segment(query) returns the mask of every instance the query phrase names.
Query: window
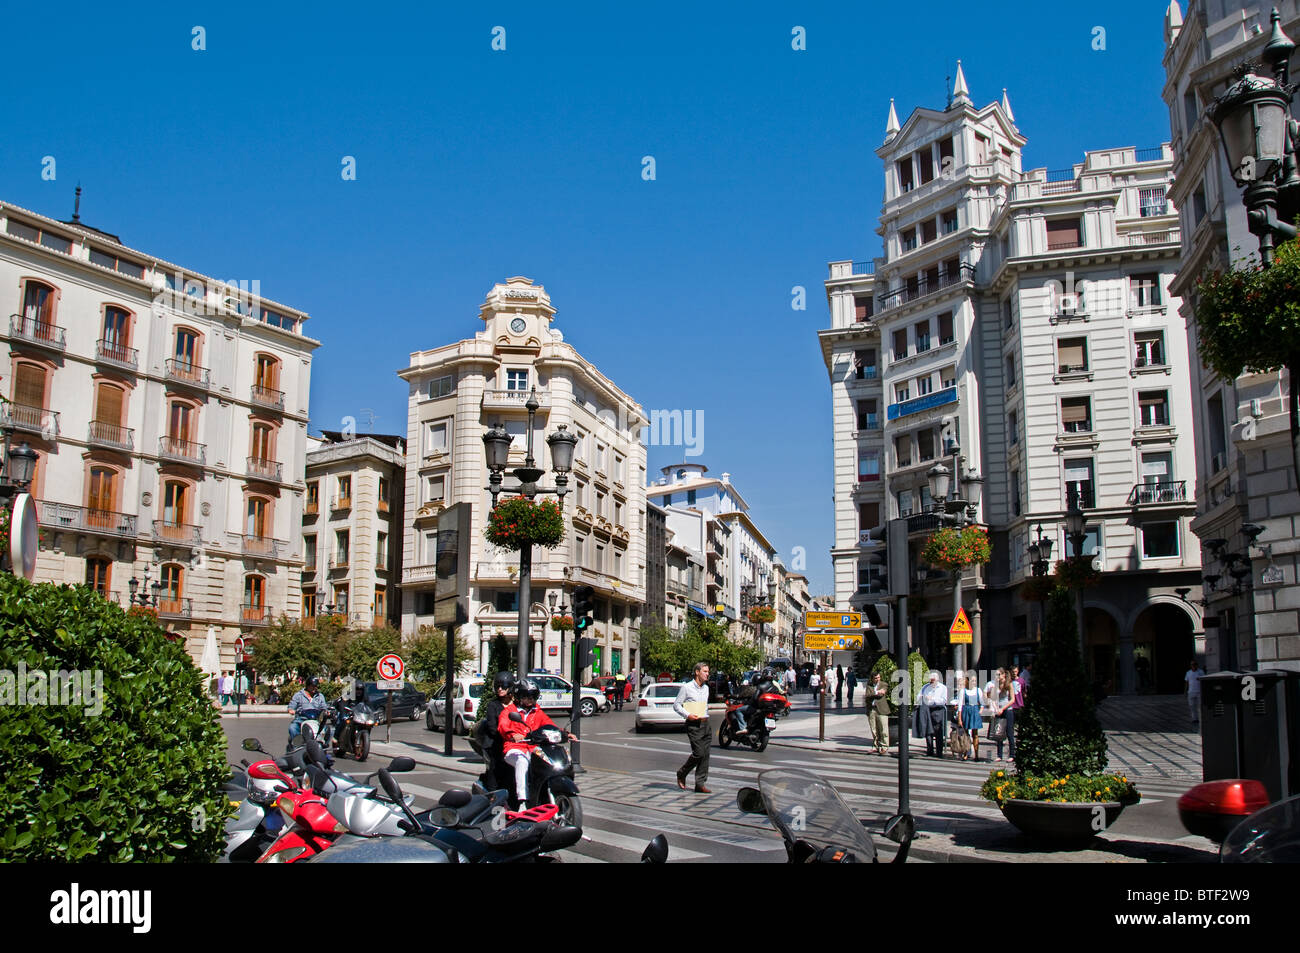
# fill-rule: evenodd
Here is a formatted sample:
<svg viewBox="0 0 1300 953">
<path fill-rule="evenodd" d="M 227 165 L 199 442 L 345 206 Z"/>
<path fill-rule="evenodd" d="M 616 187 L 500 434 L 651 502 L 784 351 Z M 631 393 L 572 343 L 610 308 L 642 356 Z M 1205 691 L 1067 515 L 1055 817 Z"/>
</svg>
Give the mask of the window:
<svg viewBox="0 0 1300 953">
<path fill-rule="evenodd" d="M 1130 282 L 1132 306 L 1135 309 L 1149 309 L 1159 307 L 1161 302 L 1159 275 L 1154 273 L 1131 275 Z"/>
<path fill-rule="evenodd" d="M 143 277 L 143 266 L 121 258 L 114 254 L 107 253 L 92 247 L 89 250 L 89 260 L 96 265 L 139 279 Z"/>
<path fill-rule="evenodd" d="M 382 586 L 376 586 L 374 592 L 375 601 L 374 604 L 374 616 L 377 621 L 386 618 L 386 589 Z"/>
<path fill-rule="evenodd" d="M 1207 211 L 1207 202 L 1204 184 L 1200 184 L 1194 192 L 1192 198 L 1192 222 L 1193 228 L 1201 222 L 1205 218 Z"/>
<path fill-rule="evenodd" d="M 686 505 L 693 506 L 696 504 L 696 492 L 698 491 L 692 489 L 687 491 L 686 497 Z"/>
<path fill-rule="evenodd" d="M 165 564 L 161 567 L 160 576 L 161 588 L 158 593 L 159 599 L 158 608 L 161 613 L 176 614 L 182 612 L 183 584 L 183 566 L 176 564 Z"/>
<path fill-rule="evenodd" d="M 575 502 L 578 507 L 587 508 L 587 482 L 581 479 L 575 480 Z M 664 504 L 667 505 L 667 500 Z"/>
<path fill-rule="evenodd" d="M 899 329 L 894 332 L 893 337 L 893 350 L 894 360 L 898 361 L 908 356 L 908 350 L 907 333 L 906 329 Z"/>
<path fill-rule="evenodd" d="M 954 149 L 953 138 L 950 136 L 939 141 L 939 156 L 941 168 L 946 165 L 950 168 L 954 157 Z M 945 164 L 944 160 L 951 160 Z"/>
<path fill-rule="evenodd" d="M 291 332 L 296 332 L 297 326 L 297 319 L 272 310 L 264 307 L 261 310 L 260 319 L 262 322 Z"/>
<path fill-rule="evenodd" d="M 1139 417 L 1140 425 L 1146 427 L 1169 425 L 1168 401 L 1168 393 L 1164 391 L 1139 392 Z"/>
<path fill-rule="evenodd" d="M 920 223 L 920 243 L 925 244 L 935 241 L 937 237 L 937 227 L 935 219 L 928 219 Z"/>
<path fill-rule="evenodd" d="M 902 402 L 910 399 L 910 381 L 908 382 L 903 382 L 895 384 L 895 390 L 896 402 Z"/>
<path fill-rule="evenodd" d="M 351 490 L 351 475 L 345 475 L 337 477 L 337 495 L 341 507 L 345 502 L 350 505 L 352 493 Z"/>
<path fill-rule="evenodd" d="M 348 612 L 349 604 L 349 586 L 345 584 L 334 586 L 334 602 L 337 613 L 346 616 Z"/>
<path fill-rule="evenodd" d="M 103 467 L 91 467 L 89 477 L 87 507 L 88 511 L 87 518 L 91 526 L 110 527 L 115 525 L 116 471 Z"/>
<path fill-rule="evenodd" d="M 1225 422 L 1222 392 L 1217 392 L 1207 400 L 1207 431 L 1209 442 L 1209 449 L 1211 456 L 1211 473 L 1216 473 L 1226 467 L 1226 438 L 1224 420 Z"/>
<path fill-rule="evenodd" d="M 1162 366 L 1166 363 L 1164 353 L 1164 331 L 1152 331 L 1135 333 L 1135 353 L 1134 364 L 1135 368 Z"/>
<path fill-rule="evenodd" d="M 96 387 L 93 423 L 103 426 L 91 427 L 100 436 L 116 442 L 122 442 L 126 435 L 121 430 L 125 393 L 124 389 L 101 381 Z"/>
<path fill-rule="evenodd" d="M 943 265 L 948 284 L 950 284 L 962 279 L 962 267 L 960 258 L 956 257 L 944 261 Z"/>
<path fill-rule="evenodd" d="M 921 512 L 930 512 L 933 505 L 933 498 L 930 493 L 928 485 L 923 484 L 919 489 L 919 508 Z"/>
<path fill-rule="evenodd" d="M 1047 246 L 1049 251 L 1076 248 L 1080 247 L 1080 220 L 1076 218 L 1050 220 L 1046 222 L 1047 232 Z"/>
<path fill-rule="evenodd" d="M 916 377 L 917 390 L 918 396 L 924 396 L 932 392 L 933 375 L 928 374 Z"/>
<path fill-rule="evenodd" d="M 594 463 L 597 470 L 603 473 L 606 472 L 607 460 L 608 460 L 607 447 L 602 444 L 597 444 Z"/>
<path fill-rule="evenodd" d="M 1140 217 L 1146 217 L 1162 215 L 1166 214 L 1167 206 L 1164 186 L 1148 188 L 1139 188 L 1139 195 Z"/>
<path fill-rule="evenodd" d="M 899 511 L 899 518 L 912 515 L 913 509 L 913 496 L 911 490 L 900 490 L 897 495 L 897 499 Z"/>
<path fill-rule="evenodd" d="M 278 391 L 279 377 L 279 360 L 269 355 L 257 355 L 255 373 L 255 389 L 262 391 Z"/>
<path fill-rule="evenodd" d="M 1014 322 L 1012 303 L 1010 298 L 1003 300 L 1002 305 L 1005 329 L 1009 330 L 1013 328 Z"/>
<path fill-rule="evenodd" d="M 574 558 L 575 564 L 582 567 L 586 567 L 587 537 L 575 536 Z"/>
<path fill-rule="evenodd" d="M 857 427 L 858 431 L 874 430 L 879 428 L 879 422 L 877 412 L 877 402 L 873 399 L 865 399 L 856 401 L 857 413 Z"/>
<path fill-rule="evenodd" d="M 621 455 L 615 454 L 613 470 L 611 474 L 613 480 L 620 484 L 624 482 L 624 459 Z"/>
<path fill-rule="evenodd" d="M 896 167 L 899 183 L 899 189 L 901 193 L 905 193 L 914 189 L 913 169 L 911 156 L 908 156 L 903 159 L 896 162 Z"/>
<path fill-rule="evenodd" d="M 423 503 L 445 502 L 445 474 L 430 474 L 425 476 L 424 485 L 424 496 Z"/>
<path fill-rule="evenodd" d="M 597 543 L 595 546 L 595 564 L 593 568 L 598 572 L 605 572 L 605 547 L 601 544 Z"/>
<path fill-rule="evenodd" d="M 931 292 L 941 287 L 940 280 L 940 270 L 938 264 L 925 270 L 922 276 L 922 283 L 923 293 Z"/>
<path fill-rule="evenodd" d="M 306 511 L 309 515 L 319 512 L 319 481 L 312 481 L 307 484 L 306 489 Z"/>
<path fill-rule="evenodd" d="M 350 557 L 350 530 L 340 530 L 335 533 L 336 538 L 335 557 L 335 565 L 340 566 L 345 566 L 349 565 Z"/>
<path fill-rule="evenodd" d="M 194 368 L 199 364 L 200 348 L 200 337 L 197 332 L 184 328 L 178 328 L 175 333 L 174 357 L 177 367 L 177 371 L 183 376 L 189 376 L 194 374 Z"/>
<path fill-rule="evenodd" d="M 877 373 L 876 354 L 874 348 L 854 351 L 854 379 L 860 380 L 867 379 L 874 379 Z"/>
<path fill-rule="evenodd" d="M 942 346 L 951 343 L 954 339 L 954 316 L 952 312 L 947 312 L 939 315 L 939 345 Z"/>
<path fill-rule="evenodd" d="M 445 421 L 440 423 L 426 423 L 425 428 L 425 446 L 424 451 L 426 456 L 446 452 L 448 425 Z"/>
<path fill-rule="evenodd" d="M 869 451 L 859 455 L 858 473 L 859 482 L 879 481 L 880 476 L 879 455 L 878 451 Z"/>
<path fill-rule="evenodd" d="M 614 566 L 613 575 L 621 579 L 623 576 L 623 559 L 624 553 L 615 547 L 614 554 Z M 616 617 L 615 622 L 621 625 L 622 617 L 622 610 L 616 607 L 615 612 Z"/>
<path fill-rule="evenodd" d="M 313 590 L 305 590 L 302 595 L 302 617 L 305 619 L 312 619 L 317 616 L 318 608 L 318 604 L 317 593 Z"/>
<path fill-rule="evenodd" d="M 437 534 L 436 530 L 429 530 L 424 533 L 422 541 L 423 545 L 424 565 L 435 565 L 437 561 Z"/>
<path fill-rule="evenodd" d="M 104 355 L 121 361 L 127 361 L 131 359 L 129 351 L 129 313 L 122 308 L 110 305 L 105 307 L 102 343 Z"/>
<path fill-rule="evenodd" d="M 110 574 L 112 562 L 108 559 L 101 557 L 89 557 L 86 562 L 85 584 L 101 595 L 107 596 L 110 590 Z"/>
<path fill-rule="evenodd" d="M 510 369 L 506 371 L 507 377 L 507 390 L 512 391 L 528 391 L 528 387 L 529 371 L 522 369 Z"/>
<path fill-rule="evenodd" d="M 879 510 L 879 502 L 872 502 L 870 503 L 860 503 L 858 511 L 860 531 L 867 531 L 876 528 L 881 524 Z"/>
<path fill-rule="evenodd" d="M 30 280 L 26 282 L 24 296 L 23 315 L 29 332 L 34 331 L 37 336 L 53 337 L 54 309 L 56 294 L 52 287 Z"/>
<path fill-rule="evenodd" d="M 988 162 L 990 158 L 990 142 L 989 138 L 976 132 L 975 159 L 976 164 L 982 164 Z"/>
<path fill-rule="evenodd" d="M 1184 117 L 1186 133 L 1189 138 L 1198 125 L 1200 120 L 1200 112 L 1195 91 L 1189 84 L 1183 95 Z"/>
<path fill-rule="evenodd" d="M 1172 452 L 1166 452 L 1143 453 L 1141 460 L 1141 482 L 1149 487 L 1172 483 Z M 1158 496 L 1146 501 L 1153 502 L 1162 498 Z M 1172 486 L 1164 489 L 1172 489 Z"/>
<path fill-rule="evenodd" d="M 274 428 L 267 424 L 261 423 L 254 423 L 252 427 L 252 443 L 250 456 L 260 463 L 267 464 L 274 460 L 275 456 L 273 445 Z"/>
<path fill-rule="evenodd" d="M 917 323 L 914 327 L 916 346 L 916 350 L 918 353 L 926 351 L 930 349 L 930 323 L 928 320 L 923 322 Z"/>
<path fill-rule="evenodd" d="M 1083 337 L 1076 338 L 1064 338 L 1058 340 L 1058 370 L 1060 374 L 1067 374 L 1088 371 L 1087 340 Z"/>
<path fill-rule="evenodd" d="M 246 536 L 260 538 L 266 538 L 270 536 L 269 501 L 259 497 L 249 497 L 247 502 L 246 525 Z"/>
<path fill-rule="evenodd" d="M 71 240 L 55 234 L 16 221 L 10 218 L 7 227 L 8 232 L 29 241 L 35 242 L 66 254 L 71 254 Z"/>
<path fill-rule="evenodd" d="M 1074 398 L 1062 398 L 1061 403 L 1061 415 L 1064 433 L 1082 433 L 1091 432 L 1093 428 L 1091 418 L 1089 397 L 1076 397 Z"/>
<path fill-rule="evenodd" d="M 613 523 L 618 526 L 623 526 L 623 511 L 624 507 L 622 502 L 615 500 L 614 505 Z"/>
<path fill-rule="evenodd" d="M 903 252 L 907 252 L 917 248 L 917 233 L 915 228 L 910 228 L 900 233 L 900 238 Z"/>
<path fill-rule="evenodd" d="M 1008 413 L 1008 441 L 1010 446 L 1014 446 L 1018 444 L 1019 440 L 1018 414 L 1015 410 Z"/>
<path fill-rule="evenodd" d="M 895 438 L 895 457 L 898 467 L 903 467 L 910 466 L 912 461 L 911 447 L 912 447 L 911 437 L 907 435 L 903 435 Z"/>
<path fill-rule="evenodd" d="M 867 321 L 874 314 L 873 300 L 871 296 L 867 295 L 854 295 L 854 320 L 859 323 Z"/>
<path fill-rule="evenodd" d="M 383 476 L 378 477 L 377 502 L 377 506 L 379 513 L 388 512 L 390 504 L 390 493 L 389 480 Z"/>
<path fill-rule="evenodd" d="M 168 481 L 164 484 L 163 503 L 163 525 L 177 527 L 184 525 L 187 521 L 188 484 L 176 481 Z"/>
<path fill-rule="evenodd" d="M 1143 558 L 1160 558 L 1175 557 L 1179 556 L 1178 541 L 1178 524 L 1176 520 L 1171 522 L 1147 523 L 1141 527 L 1143 551 Z"/>
<path fill-rule="evenodd" d="M 251 575 L 246 577 L 244 599 L 246 609 L 262 609 L 265 604 L 265 579 L 261 576 Z"/>
<path fill-rule="evenodd" d="M 432 379 L 428 385 L 428 398 L 436 398 L 446 396 L 454 392 L 454 376 L 447 375 Z"/>
<path fill-rule="evenodd" d="M 935 453 L 935 448 L 934 431 L 929 429 L 916 432 L 916 441 L 918 452 L 918 457 L 920 462 L 927 462 L 934 459 Z"/>
<path fill-rule="evenodd" d="M 1017 383 L 1015 355 L 1007 355 L 1005 358 L 1006 385 L 1008 389 L 1014 388 Z"/>
<path fill-rule="evenodd" d="M 602 518 L 606 516 L 606 494 L 598 490 L 595 492 L 595 515 Z M 695 501 L 688 496 L 688 505 Z"/>
<path fill-rule="evenodd" d="M 921 184 L 926 184 L 933 180 L 935 175 L 932 148 L 928 146 L 915 154 L 920 171 L 920 180 Z"/>
<path fill-rule="evenodd" d="M 1077 498 L 1080 508 L 1089 509 L 1096 506 L 1093 477 L 1094 470 L 1092 458 L 1064 459 L 1065 495 L 1067 508 L 1073 499 Z"/>
<path fill-rule="evenodd" d="M 313 534 L 311 535 L 304 535 L 304 571 L 314 571 L 317 566 L 317 536 Z"/>
<path fill-rule="evenodd" d="M 388 563 L 388 534 L 385 532 L 378 532 L 376 538 L 376 565 L 379 567 L 385 567 Z"/>
<path fill-rule="evenodd" d="M 1022 511 L 1022 503 L 1020 479 L 1020 470 L 1011 470 L 1010 479 L 1012 516 L 1020 516 Z"/>
<path fill-rule="evenodd" d="M 196 423 L 197 413 L 191 405 L 180 401 L 173 401 L 170 406 L 168 436 L 173 442 L 190 443 L 196 434 Z"/>
<path fill-rule="evenodd" d="M 941 218 L 942 230 L 944 234 L 949 234 L 958 230 L 958 216 L 956 208 L 943 213 Z"/>
</svg>

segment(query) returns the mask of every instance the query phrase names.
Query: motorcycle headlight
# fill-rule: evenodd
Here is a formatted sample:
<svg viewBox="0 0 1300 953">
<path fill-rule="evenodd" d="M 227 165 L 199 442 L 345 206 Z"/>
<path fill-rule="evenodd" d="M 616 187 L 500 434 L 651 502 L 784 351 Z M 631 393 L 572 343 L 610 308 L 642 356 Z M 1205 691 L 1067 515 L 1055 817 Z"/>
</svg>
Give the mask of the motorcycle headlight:
<svg viewBox="0 0 1300 953">
<path fill-rule="evenodd" d="M 563 737 L 557 729 L 549 728 L 541 729 L 541 736 L 548 744 L 559 744 Z"/>
</svg>

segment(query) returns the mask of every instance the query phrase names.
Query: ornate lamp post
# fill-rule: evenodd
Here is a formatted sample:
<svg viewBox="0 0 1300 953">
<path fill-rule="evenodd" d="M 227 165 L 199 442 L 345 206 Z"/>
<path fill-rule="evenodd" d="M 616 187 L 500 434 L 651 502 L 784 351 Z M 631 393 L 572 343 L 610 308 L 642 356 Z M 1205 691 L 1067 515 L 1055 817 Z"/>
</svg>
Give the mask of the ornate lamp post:
<svg viewBox="0 0 1300 953">
<path fill-rule="evenodd" d="M 159 602 L 159 594 L 162 586 L 159 580 L 149 584 L 149 568 L 147 564 L 143 571 L 143 583 L 133 576 L 128 582 L 130 605 L 148 608 L 156 608 Z M 148 590 L 140 591 L 137 596 L 137 590 Z"/>
<path fill-rule="evenodd" d="M 745 584 L 741 588 L 741 606 L 742 610 L 757 608 L 775 608 L 776 584 L 774 577 L 770 574 L 768 578 L 766 599 L 756 583 Z M 765 630 L 765 623 L 759 621 L 756 637 L 756 646 L 761 648 L 764 644 Z"/>
<path fill-rule="evenodd" d="M 1086 527 L 1086 515 L 1079 505 L 1079 496 L 1076 492 L 1071 494 L 1065 521 L 1067 537 L 1073 550 L 1073 560 L 1079 562 L 1084 559 L 1083 548 L 1087 538 Z M 1081 657 L 1086 659 L 1082 584 L 1076 588 L 1076 616 Z"/>
<path fill-rule="evenodd" d="M 518 483 L 517 487 L 503 487 L 503 473 L 507 467 L 511 438 L 499 422 L 485 433 L 482 438 L 485 447 L 493 509 L 497 506 L 499 494 L 504 490 L 515 492 L 531 500 L 539 494 L 556 494 L 562 513 L 577 435 L 567 431 L 567 426 L 562 424 L 547 437 L 556 484 L 554 488 L 538 487 L 538 481 L 546 474 L 545 470 L 537 467 L 533 454 L 533 434 L 535 413 L 539 408 L 534 386 L 525 405 L 528 412 L 525 462 L 523 466 L 514 468 L 512 472 Z M 528 671 L 531 643 L 529 612 L 531 605 L 531 542 L 520 547 L 517 659 L 517 675 L 522 678 Z"/>
<path fill-rule="evenodd" d="M 961 482 L 953 487 L 953 471 L 939 462 L 926 473 L 932 500 L 931 511 L 942 525 L 963 529 L 976 523 L 984 479 L 974 469 L 968 471 L 964 480 L 966 494 L 963 499 Z M 963 605 L 963 566 L 953 570 L 954 586 L 954 618 Z M 960 671 L 966 671 L 966 644 L 957 644 L 954 656 L 955 667 Z M 954 444 L 951 449 L 955 459 L 955 468 L 958 473 L 963 458 L 959 456 L 960 448 Z"/>
<path fill-rule="evenodd" d="M 1053 543 L 1052 538 L 1043 536 L 1041 522 L 1036 528 L 1037 539 L 1029 545 L 1028 551 L 1032 575 L 1037 578 L 1042 578 L 1048 575 L 1050 567 L 1050 560 Z M 1040 633 L 1045 621 L 1045 598 L 1040 595 Z"/>
</svg>

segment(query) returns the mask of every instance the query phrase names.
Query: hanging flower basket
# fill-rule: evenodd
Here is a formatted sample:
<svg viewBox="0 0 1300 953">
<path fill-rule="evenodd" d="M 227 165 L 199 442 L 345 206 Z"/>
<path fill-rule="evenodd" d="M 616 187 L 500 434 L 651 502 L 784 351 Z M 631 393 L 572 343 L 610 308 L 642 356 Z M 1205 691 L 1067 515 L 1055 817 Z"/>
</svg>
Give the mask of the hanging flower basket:
<svg viewBox="0 0 1300 953">
<path fill-rule="evenodd" d="M 572 616 L 566 615 L 564 616 L 553 616 L 550 621 L 550 626 L 552 630 L 561 632 L 574 630 L 574 621 Z"/>
<path fill-rule="evenodd" d="M 147 619 L 153 622 L 157 623 L 159 617 L 157 610 L 150 606 L 133 605 L 128 608 L 127 615 Z"/>
<path fill-rule="evenodd" d="M 529 544 L 552 549 L 561 543 L 564 537 L 565 529 L 563 517 L 557 504 L 549 499 L 537 502 L 521 496 L 502 499 L 489 516 L 485 534 L 487 540 L 500 548 L 518 551 Z"/>
<path fill-rule="evenodd" d="M 1093 566 L 1093 557 L 1088 556 L 1058 560 L 1055 566 L 1055 576 L 1056 584 L 1069 589 L 1074 589 L 1097 585 L 1101 580 L 1101 572 Z"/>
<path fill-rule="evenodd" d="M 968 565 L 985 564 L 991 559 L 991 547 L 987 532 L 980 526 L 972 526 L 959 530 L 948 527 L 937 530 L 928 538 L 920 558 L 927 564 L 938 569 L 955 570 Z"/>
<path fill-rule="evenodd" d="M 769 606 L 756 606 L 749 609 L 748 618 L 751 623 L 756 624 L 770 623 L 775 621 L 775 612 L 773 608 Z"/>
</svg>

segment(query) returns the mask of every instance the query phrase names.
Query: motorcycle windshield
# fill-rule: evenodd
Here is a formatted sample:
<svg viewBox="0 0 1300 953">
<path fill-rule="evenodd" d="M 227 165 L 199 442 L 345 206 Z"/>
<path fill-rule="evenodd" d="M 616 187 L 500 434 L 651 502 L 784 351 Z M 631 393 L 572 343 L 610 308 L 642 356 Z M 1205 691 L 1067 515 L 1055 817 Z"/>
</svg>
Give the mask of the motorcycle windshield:
<svg viewBox="0 0 1300 953">
<path fill-rule="evenodd" d="M 771 821 L 788 841 L 803 841 L 818 849 L 831 846 L 852 851 L 860 862 L 871 862 L 876 855 L 874 846 L 867 832 L 835 789 L 820 777 L 799 769 L 775 769 L 762 772 L 757 780 Z"/>
<path fill-rule="evenodd" d="M 1284 863 L 1300 863 L 1300 796 L 1294 796 L 1263 809 L 1249 816 L 1237 825 L 1221 845 L 1220 860 L 1226 863 L 1249 863 L 1253 862 Z"/>
</svg>

